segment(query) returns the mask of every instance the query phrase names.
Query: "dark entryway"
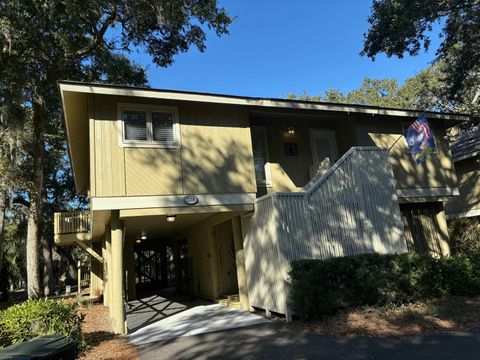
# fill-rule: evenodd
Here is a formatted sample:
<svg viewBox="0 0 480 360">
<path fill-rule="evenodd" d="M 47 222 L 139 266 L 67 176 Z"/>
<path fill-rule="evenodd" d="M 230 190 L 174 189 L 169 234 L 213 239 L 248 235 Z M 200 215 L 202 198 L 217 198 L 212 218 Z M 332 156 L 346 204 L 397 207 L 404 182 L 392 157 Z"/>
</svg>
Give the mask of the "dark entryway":
<svg viewBox="0 0 480 360">
<path fill-rule="evenodd" d="M 189 256 L 187 240 L 169 242 L 155 241 L 145 241 L 140 243 L 136 243 L 134 251 L 137 292 L 143 295 L 156 292 L 163 289 L 169 289 L 170 292 L 189 297 L 193 297 L 192 284 L 192 262 Z"/>
</svg>

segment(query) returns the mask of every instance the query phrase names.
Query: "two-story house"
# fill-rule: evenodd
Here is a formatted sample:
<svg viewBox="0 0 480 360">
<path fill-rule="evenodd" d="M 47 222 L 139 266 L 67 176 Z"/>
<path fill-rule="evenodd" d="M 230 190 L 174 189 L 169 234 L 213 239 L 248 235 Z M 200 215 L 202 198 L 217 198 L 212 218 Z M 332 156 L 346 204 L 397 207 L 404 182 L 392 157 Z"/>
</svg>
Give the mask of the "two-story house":
<svg viewBox="0 0 480 360">
<path fill-rule="evenodd" d="M 91 293 L 102 294 L 110 310 L 116 332 L 126 332 L 124 300 L 136 298 L 136 290 L 148 285 L 163 287 L 174 286 L 193 296 L 214 300 L 224 295 L 238 294 L 243 308 L 255 306 L 288 314 L 286 302 L 288 261 L 297 258 L 340 256 L 365 252 L 394 253 L 409 250 L 443 255 L 450 253 L 443 203 L 458 193 L 456 176 L 448 144 L 444 139 L 445 129 L 465 120 L 467 116 L 432 112 L 425 113 L 436 137 L 437 149 L 424 163 L 416 166 L 403 141 L 394 142 L 421 113 L 414 111 L 366 106 L 235 96 L 61 81 L 59 85 L 63 105 L 68 144 L 77 193 L 89 195 L 89 211 L 55 214 L 55 238 L 58 245 L 76 243 L 92 255 Z"/>
</svg>

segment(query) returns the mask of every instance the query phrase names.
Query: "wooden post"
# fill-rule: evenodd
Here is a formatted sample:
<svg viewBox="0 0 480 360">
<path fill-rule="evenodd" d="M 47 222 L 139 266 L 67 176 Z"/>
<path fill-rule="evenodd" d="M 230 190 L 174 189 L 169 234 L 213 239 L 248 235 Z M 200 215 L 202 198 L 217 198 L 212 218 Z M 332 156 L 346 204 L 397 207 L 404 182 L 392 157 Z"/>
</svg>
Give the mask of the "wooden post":
<svg viewBox="0 0 480 360">
<path fill-rule="evenodd" d="M 122 334 L 126 334 L 125 317 L 124 292 L 124 273 L 123 250 L 123 225 L 119 218 L 119 210 L 113 210 L 111 217 L 111 241 L 112 263 L 112 285 L 111 302 L 113 306 L 113 314 L 112 318 L 113 322 L 113 329 L 115 333 Z"/>
<path fill-rule="evenodd" d="M 109 225 L 105 229 L 105 263 L 106 277 L 104 293 L 104 305 L 109 307 L 110 316 L 112 316 L 111 296 L 112 292 L 112 283 L 111 278 L 112 280 L 111 247 L 111 230 Z"/>
</svg>

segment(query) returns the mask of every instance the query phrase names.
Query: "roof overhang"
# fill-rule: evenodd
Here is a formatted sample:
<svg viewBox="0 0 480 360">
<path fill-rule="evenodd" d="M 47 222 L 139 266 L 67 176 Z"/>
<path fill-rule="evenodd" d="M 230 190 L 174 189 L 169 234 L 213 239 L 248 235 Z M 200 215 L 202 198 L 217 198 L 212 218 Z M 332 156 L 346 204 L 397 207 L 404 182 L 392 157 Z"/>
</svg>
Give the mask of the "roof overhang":
<svg viewBox="0 0 480 360">
<path fill-rule="evenodd" d="M 299 110 L 306 110 L 329 111 L 393 116 L 412 117 L 416 117 L 424 113 L 416 110 L 409 110 L 351 104 L 343 104 L 296 100 L 272 98 L 262 98 L 206 93 L 182 91 L 145 88 L 118 86 L 112 85 L 62 81 L 59 86 L 66 91 L 80 92 L 92 94 L 126 96 L 168 100 L 212 103 L 230 105 L 237 105 L 251 107 L 276 108 L 281 108 Z M 469 120 L 470 116 L 466 114 L 435 112 L 426 112 L 429 118 L 450 120 L 456 123 Z"/>
<path fill-rule="evenodd" d="M 89 179 L 89 118 L 88 93 L 67 89 L 60 83 L 60 92 L 63 109 L 67 139 L 68 150 L 71 162 L 75 186 L 77 194 L 86 194 L 88 189 Z"/>
</svg>

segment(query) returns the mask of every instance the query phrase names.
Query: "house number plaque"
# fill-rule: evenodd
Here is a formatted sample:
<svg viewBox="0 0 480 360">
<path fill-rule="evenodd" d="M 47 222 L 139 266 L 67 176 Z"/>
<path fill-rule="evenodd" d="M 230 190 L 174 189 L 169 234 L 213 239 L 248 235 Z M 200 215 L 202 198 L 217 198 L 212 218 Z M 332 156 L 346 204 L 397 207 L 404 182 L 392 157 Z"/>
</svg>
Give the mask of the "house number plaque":
<svg viewBox="0 0 480 360">
<path fill-rule="evenodd" d="M 184 203 L 188 205 L 194 205 L 198 203 L 198 198 L 196 196 L 192 195 L 186 195 L 184 199 Z"/>
</svg>

